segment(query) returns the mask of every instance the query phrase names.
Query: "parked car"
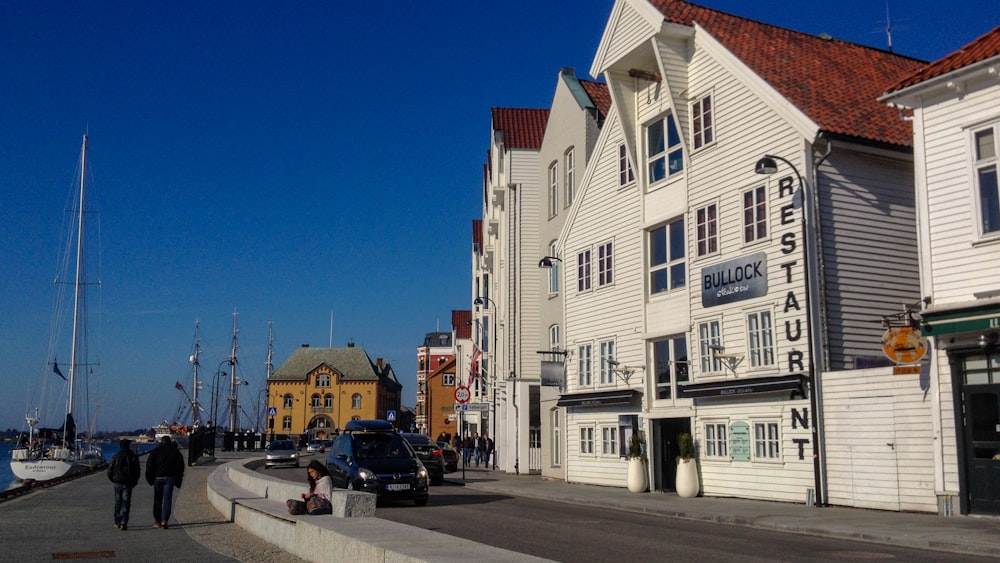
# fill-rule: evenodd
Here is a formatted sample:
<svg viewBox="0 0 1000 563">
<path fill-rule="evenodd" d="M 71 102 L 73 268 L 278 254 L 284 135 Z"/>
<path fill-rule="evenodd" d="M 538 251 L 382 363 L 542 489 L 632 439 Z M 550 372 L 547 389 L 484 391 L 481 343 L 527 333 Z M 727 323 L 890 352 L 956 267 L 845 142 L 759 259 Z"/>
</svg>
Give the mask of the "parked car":
<svg viewBox="0 0 1000 563">
<path fill-rule="evenodd" d="M 299 454 L 294 440 L 275 440 L 268 445 L 265 451 L 265 468 L 284 466 L 299 467 Z"/>
<path fill-rule="evenodd" d="M 445 472 L 445 464 L 442 450 L 438 444 L 429 437 L 425 435 L 417 433 L 402 433 L 402 435 L 414 450 L 428 472 L 431 484 L 436 486 L 442 484 Z"/>
<path fill-rule="evenodd" d="M 327 455 L 327 466 L 334 486 L 377 494 L 380 499 L 393 499 L 412 500 L 417 507 L 427 504 L 429 497 L 428 471 L 408 442 L 385 420 L 356 420 L 347 423 L 344 433 L 337 437 Z"/>
<path fill-rule="evenodd" d="M 312 453 L 324 453 L 326 450 L 322 440 L 313 440 L 308 442 L 306 449 L 307 452 Z"/>
<path fill-rule="evenodd" d="M 458 470 L 458 465 L 459 455 L 453 446 L 446 441 L 437 441 L 438 446 L 441 448 L 445 466 L 445 472 L 448 473 L 454 472 Z"/>
</svg>

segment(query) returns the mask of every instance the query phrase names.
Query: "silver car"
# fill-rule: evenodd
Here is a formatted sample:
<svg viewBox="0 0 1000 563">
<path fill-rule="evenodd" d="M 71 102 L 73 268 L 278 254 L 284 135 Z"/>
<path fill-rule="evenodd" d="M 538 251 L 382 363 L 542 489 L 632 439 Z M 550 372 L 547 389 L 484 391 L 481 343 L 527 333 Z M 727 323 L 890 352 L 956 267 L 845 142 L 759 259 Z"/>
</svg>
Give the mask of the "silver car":
<svg viewBox="0 0 1000 563">
<path fill-rule="evenodd" d="M 323 453 L 327 450 L 322 440 L 312 440 L 307 443 L 306 451 L 309 453 Z"/>
<path fill-rule="evenodd" d="M 267 447 L 265 453 L 265 468 L 277 467 L 280 466 L 299 467 L 299 454 L 294 441 L 282 439 L 271 442 Z"/>
</svg>

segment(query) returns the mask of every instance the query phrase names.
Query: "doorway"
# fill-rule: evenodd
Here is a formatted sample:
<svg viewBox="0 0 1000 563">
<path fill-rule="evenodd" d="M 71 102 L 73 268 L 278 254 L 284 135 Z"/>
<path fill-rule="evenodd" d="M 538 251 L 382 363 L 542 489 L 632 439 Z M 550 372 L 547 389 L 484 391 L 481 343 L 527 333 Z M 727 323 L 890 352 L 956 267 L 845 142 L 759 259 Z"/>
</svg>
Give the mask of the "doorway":
<svg viewBox="0 0 1000 563">
<path fill-rule="evenodd" d="M 691 433 L 691 418 L 667 418 L 652 420 L 652 431 L 653 435 L 651 443 L 655 448 L 653 452 L 654 464 L 654 481 L 650 487 L 660 491 L 669 492 L 675 492 L 676 466 L 676 459 L 680 454 L 677 435 L 684 433 Z"/>
<path fill-rule="evenodd" d="M 967 499 L 970 512 L 980 514 L 1000 514 L 1000 384 L 966 385 L 962 394 L 965 407 L 965 444 Z"/>
</svg>

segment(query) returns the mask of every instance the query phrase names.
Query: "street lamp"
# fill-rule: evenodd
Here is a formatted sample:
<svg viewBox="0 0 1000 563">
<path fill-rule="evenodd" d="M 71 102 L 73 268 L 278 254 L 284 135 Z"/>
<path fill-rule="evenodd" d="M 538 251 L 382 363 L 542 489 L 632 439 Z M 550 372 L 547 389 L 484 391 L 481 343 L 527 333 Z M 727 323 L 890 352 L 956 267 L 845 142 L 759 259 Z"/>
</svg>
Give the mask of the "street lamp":
<svg viewBox="0 0 1000 563">
<path fill-rule="evenodd" d="M 222 366 L 230 361 L 229 359 L 221 361 L 216 372 L 213 385 L 212 404 L 212 426 L 217 428 L 218 424 L 217 418 L 218 402 L 220 395 L 218 387 L 218 381 L 220 376 L 228 375 L 226 372 L 222 371 Z"/>
<path fill-rule="evenodd" d="M 496 376 L 498 363 L 497 360 L 497 348 L 496 344 L 498 328 L 497 315 L 495 313 L 490 316 L 493 318 L 492 342 L 492 347 L 490 350 L 490 389 L 492 397 L 492 405 L 491 420 L 492 428 L 491 433 L 494 445 L 495 446 L 497 439 L 496 431 L 497 405 L 497 390 L 496 388 L 497 380 Z M 474 305 L 479 306 L 487 302 L 492 303 L 494 312 L 496 309 L 496 303 L 491 299 L 487 297 L 477 297 L 473 302 Z M 492 457 L 493 470 L 496 470 L 496 454 L 494 449 Z M 482 345 L 482 335 L 480 335 L 480 345 Z"/>
<path fill-rule="evenodd" d="M 807 183 L 793 164 L 783 157 L 765 154 L 756 164 L 755 169 L 756 174 L 769 175 L 776 173 L 778 169 L 776 161 L 781 161 L 791 168 L 798 180 L 800 188 L 801 205 L 802 254 L 804 265 L 804 276 L 806 311 L 808 362 L 808 377 L 810 389 L 810 410 L 813 438 L 813 451 L 814 485 L 816 493 L 815 506 L 823 506 L 823 499 L 819 442 L 822 435 L 819 422 L 820 418 L 818 413 L 820 401 L 819 377 L 815 368 L 816 351 L 815 346 L 813 319 L 812 282 L 817 279 L 812 275 L 813 263 L 811 259 L 809 231 L 812 215 L 812 197 Z"/>
</svg>

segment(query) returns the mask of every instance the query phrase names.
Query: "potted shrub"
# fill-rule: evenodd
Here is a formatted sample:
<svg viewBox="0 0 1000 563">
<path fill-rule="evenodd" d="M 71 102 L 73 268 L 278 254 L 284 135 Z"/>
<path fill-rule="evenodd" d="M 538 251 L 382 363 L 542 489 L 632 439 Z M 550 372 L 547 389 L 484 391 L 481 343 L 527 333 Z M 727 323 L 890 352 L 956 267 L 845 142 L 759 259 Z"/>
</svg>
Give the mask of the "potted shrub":
<svg viewBox="0 0 1000 563">
<path fill-rule="evenodd" d="M 683 433 L 678 436 L 678 443 L 680 454 L 677 459 L 677 465 L 675 487 L 676 492 L 679 496 L 689 498 L 697 496 L 700 490 L 700 484 L 695 456 L 695 449 L 693 439 L 690 433 Z"/>
<path fill-rule="evenodd" d="M 647 459 L 644 450 L 644 446 L 645 442 L 640 432 L 634 431 L 630 439 L 628 451 L 628 475 L 627 484 L 629 492 L 645 492 L 648 486 L 646 470 Z"/>
</svg>

